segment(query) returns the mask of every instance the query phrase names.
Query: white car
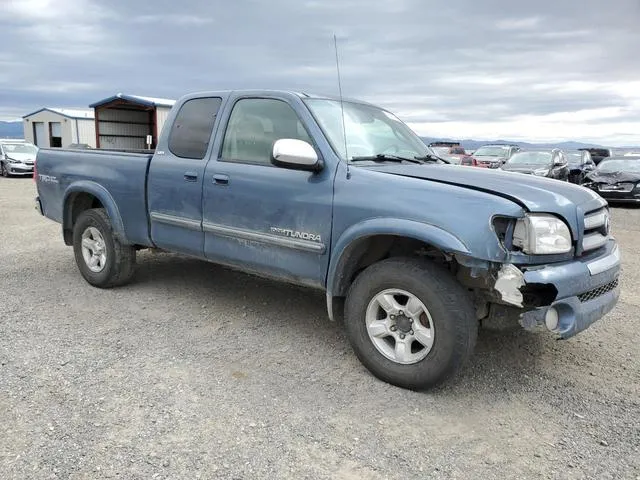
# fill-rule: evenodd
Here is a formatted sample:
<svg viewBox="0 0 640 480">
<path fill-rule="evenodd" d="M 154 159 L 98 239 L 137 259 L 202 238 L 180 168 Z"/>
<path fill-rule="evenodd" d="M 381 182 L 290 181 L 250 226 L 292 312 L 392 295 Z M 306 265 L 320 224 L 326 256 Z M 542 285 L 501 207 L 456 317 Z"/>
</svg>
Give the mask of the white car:
<svg viewBox="0 0 640 480">
<path fill-rule="evenodd" d="M 4 139 L 0 141 L 0 172 L 3 177 L 16 176 L 32 176 L 33 174 L 36 155 L 39 148 L 31 143 L 16 139 Z"/>
</svg>

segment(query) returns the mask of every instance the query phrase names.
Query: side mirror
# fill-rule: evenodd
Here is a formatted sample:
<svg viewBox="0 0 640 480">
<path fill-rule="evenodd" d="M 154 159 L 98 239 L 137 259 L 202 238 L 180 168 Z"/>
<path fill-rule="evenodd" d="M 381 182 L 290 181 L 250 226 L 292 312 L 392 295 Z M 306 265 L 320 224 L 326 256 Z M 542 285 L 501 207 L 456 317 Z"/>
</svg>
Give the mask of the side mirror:
<svg viewBox="0 0 640 480">
<path fill-rule="evenodd" d="M 319 171 L 323 166 L 314 149 L 309 143 L 301 140 L 287 138 L 277 140 L 273 146 L 271 163 L 280 167 L 299 170 L 314 171 Z"/>
</svg>

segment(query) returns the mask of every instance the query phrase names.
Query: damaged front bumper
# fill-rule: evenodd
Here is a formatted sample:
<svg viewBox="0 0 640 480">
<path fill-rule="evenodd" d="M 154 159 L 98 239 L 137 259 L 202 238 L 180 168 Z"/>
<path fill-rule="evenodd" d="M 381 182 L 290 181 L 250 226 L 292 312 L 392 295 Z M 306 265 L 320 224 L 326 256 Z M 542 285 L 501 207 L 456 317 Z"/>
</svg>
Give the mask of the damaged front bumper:
<svg viewBox="0 0 640 480">
<path fill-rule="evenodd" d="M 612 238 L 603 248 L 603 253 L 595 258 L 576 259 L 566 263 L 534 267 L 522 267 L 524 284 L 549 284 L 554 286 L 557 291 L 556 299 L 549 305 L 525 312 L 520 316 L 520 323 L 525 329 L 532 330 L 543 325 L 563 339 L 571 337 L 585 329 L 613 309 L 619 299 L 620 249 Z"/>
</svg>

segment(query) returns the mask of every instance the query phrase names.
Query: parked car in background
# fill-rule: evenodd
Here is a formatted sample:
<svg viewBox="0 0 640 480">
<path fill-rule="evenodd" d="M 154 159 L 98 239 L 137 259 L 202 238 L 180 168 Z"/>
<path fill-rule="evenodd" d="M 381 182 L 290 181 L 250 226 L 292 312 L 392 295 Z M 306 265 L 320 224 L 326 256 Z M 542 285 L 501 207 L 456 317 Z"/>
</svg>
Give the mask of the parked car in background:
<svg viewBox="0 0 640 480">
<path fill-rule="evenodd" d="M 459 143 L 434 142 L 428 145 L 436 155 L 452 164 L 460 165 L 463 161 L 467 161 L 471 159 L 471 157 Z"/>
<path fill-rule="evenodd" d="M 478 148 L 474 153 L 470 165 L 488 168 L 499 168 L 516 152 L 520 151 L 520 147 L 512 144 L 488 144 Z M 467 165 L 470 163 L 464 162 L 463 165 Z"/>
<path fill-rule="evenodd" d="M 341 320 L 357 356 L 370 371 L 387 382 L 409 388 L 428 388 L 452 376 L 469 358 L 475 345 L 479 320 L 496 315 L 530 330 L 545 328 L 560 339 L 574 336 L 610 311 L 618 301 L 620 261 L 617 243 L 609 234 L 606 201 L 588 189 L 534 177 L 446 165 L 431 156 L 428 146 L 392 113 L 370 104 L 291 92 L 255 91 L 202 92 L 181 97 L 168 115 L 154 154 L 53 148 L 39 150 L 36 166 L 37 210 L 61 224 L 62 240 L 73 249 L 78 269 L 89 284 L 103 288 L 126 284 L 134 274 L 137 250 L 158 248 L 207 260 L 252 273 L 323 290 L 329 318 Z"/>
<path fill-rule="evenodd" d="M 586 176 L 583 185 L 592 189 L 609 202 L 629 202 L 640 203 L 640 156 L 615 156 L 602 160 L 599 164 L 593 171 Z"/>
<path fill-rule="evenodd" d="M 597 166 L 603 159 L 614 156 L 612 150 L 607 148 L 582 148 L 578 150 L 580 150 L 589 152 L 593 161 Z"/>
<path fill-rule="evenodd" d="M 581 184 L 588 173 L 594 170 L 596 166 L 591 157 L 591 154 L 586 150 L 572 150 L 570 151 L 565 151 L 568 162 L 569 170 L 569 181 L 576 184 Z"/>
<path fill-rule="evenodd" d="M 31 143 L 16 139 L 2 139 L 0 142 L 0 173 L 3 177 L 16 176 L 33 176 L 34 164 L 38 150 L 36 146 Z"/>
<path fill-rule="evenodd" d="M 561 180 L 568 181 L 569 169 L 567 160 L 563 151 L 559 149 L 548 149 L 543 150 L 532 150 L 516 152 L 501 168 L 506 171 L 533 175 Z"/>
</svg>

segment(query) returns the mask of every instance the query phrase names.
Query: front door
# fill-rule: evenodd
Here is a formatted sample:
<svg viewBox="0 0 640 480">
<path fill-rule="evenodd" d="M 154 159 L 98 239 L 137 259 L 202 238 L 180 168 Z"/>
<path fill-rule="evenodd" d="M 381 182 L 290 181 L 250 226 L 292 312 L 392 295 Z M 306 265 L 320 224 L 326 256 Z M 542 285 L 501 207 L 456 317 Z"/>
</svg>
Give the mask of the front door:
<svg viewBox="0 0 640 480">
<path fill-rule="evenodd" d="M 332 217 L 333 175 L 328 167 L 316 173 L 272 166 L 270 159 L 274 142 L 281 138 L 293 138 L 313 143 L 303 123 L 290 103 L 280 98 L 241 98 L 234 103 L 228 116 L 227 126 L 217 158 L 212 158 L 206 169 L 203 193 L 203 227 L 205 234 L 205 256 L 214 261 L 235 265 L 249 271 L 312 286 L 323 286 L 327 268 Z"/>
<path fill-rule="evenodd" d="M 212 131 L 222 99 L 207 97 L 187 100 L 180 108 L 172 125 L 166 150 L 156 152 L 152 159 L 148 176 L 148 197 L 151 227 L 151 238 L 158 247 L 173 251 L 203 257 L 202 204 L 202 188 L 207 155 Z"/>
<path fill-rule="evenodd" d="M 566 158 L 559 152 L 557 152 L 552 155 L 552 167 L 551 176 L 556 179 L 563 180 L 568 179 L 568 175 L 569 171 L 568 164 Z"/>
</svg>

